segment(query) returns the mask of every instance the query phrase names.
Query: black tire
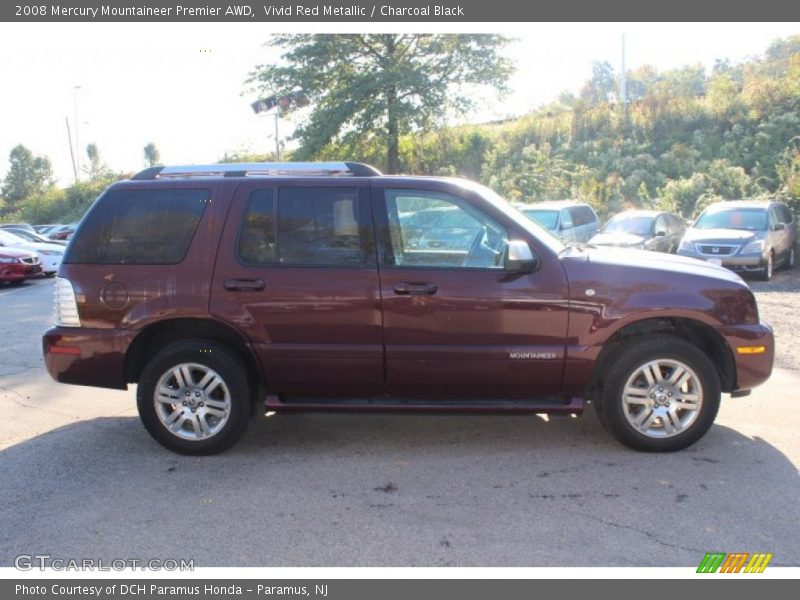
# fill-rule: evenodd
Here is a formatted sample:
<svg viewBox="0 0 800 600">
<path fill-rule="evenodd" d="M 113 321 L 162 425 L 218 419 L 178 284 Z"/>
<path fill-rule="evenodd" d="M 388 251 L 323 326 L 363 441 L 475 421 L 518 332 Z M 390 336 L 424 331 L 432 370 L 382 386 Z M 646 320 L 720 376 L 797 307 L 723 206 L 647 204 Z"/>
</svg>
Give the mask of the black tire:
<svg viewBox="0 0 800 600">
<path fill-rule="evenodd" d="M 774 255 L 772 251 L 768 255 L 768 262 L 761 270 L 757 272 L 757 276 L 758 280 L 763 281 L 770 281 L 772 277 L 774 269 Z"/>
<path fill-rule="evenodd" d="M 142 423 L 153 438 L 165 447 L 177 453 L 191 455 L 209 455 L 219 453 L 233 446 L 246 430 L 252 415 L 254 386 L 239 358 L 224 345 L 201 339 L 187 339 L 167 345 L 152 357 L 145 366 L 139 378 L 137 393 L 137 406 Z M 155 397 L 156 387 L 162 378 L 167 376 L 172 369 L 183 364 L 192 364 L 212 371 L 221 378 L 223 385 L 215 388 L 214 394 L 222 393 L 228 406 L 227 419 L 219 429 L 203 439 L 187 439 L 179 435 L 188 435 L 190 429 L 182 427 L 174 434 L 160 418 Z M 178 406 L 183 398 L 182 394 L 176 394 L 179 384 L 175 384 L 176 401 L 174 408 L 165 402 L 164 411 L 183 412 L 192 408 Z M 211 415 L 210 421 L 218 423 L 223 420 Z M 190 415 L 192 425 L 196 428 L 193 409 Z M 210 395 L 206 400 L 210 404 L 213 400 Z M 201 411 L 199 404 L 195 409 Z"/>
<path fill-rule="evenodd" d="M 638 339 L 623 349 L 608 367 L 601 383 L 597 411 L 600 420 L 606 429 L 621 443 L 633 449 L 650 452 L 670 452 L 683 449 L 695 443 L 705 434 L 714 422 L 719 408 L 721 393 L 720 379 L 716 369 L 707 356 L 695 346 L 685 340 L 667 335 Z M 683 431 L 669 437 L 654 437 L 639 430 L 630 422 L 626 412 L 623 392 L 628 381 L 641 367 L 652 361 L 673 361 L 689 367 L 699 381 L 702 391 L 702 399 L 699 410 L 679 413 L 685 415 L 697 413 Z M 662 402 L 670 399 L 658 397 Z M 649 410 L 654 411 L 652 405 Z"/>
<path fill-rule="evenodd" d="M 784 267 L 787 271 L 795 267 L 796 263 L 797 246 L 793 245 L 790 249 L 789 253 L 787 255 L 785 260 Z"/>
</svg>

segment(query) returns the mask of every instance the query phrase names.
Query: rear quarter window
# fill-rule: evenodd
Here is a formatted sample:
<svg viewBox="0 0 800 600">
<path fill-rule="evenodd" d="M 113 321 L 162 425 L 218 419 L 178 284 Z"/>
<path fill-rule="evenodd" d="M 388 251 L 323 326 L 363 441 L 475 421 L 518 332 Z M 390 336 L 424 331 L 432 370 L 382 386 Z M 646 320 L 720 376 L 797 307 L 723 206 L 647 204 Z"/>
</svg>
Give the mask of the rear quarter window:
<svg viewBox="0 0 800 600">
<path fill-rule="evenodd" d="M 160 265 L 181 263 L 185 257 L 196 229 L 210 198 L 210 191 L 206 189 L 165 189 L 112 190 L 103 195 L 89 213 L 81 226 L 78 234 L 70 245 L 64 262 L 75 264 L 147 264 Z"/>
</svg>

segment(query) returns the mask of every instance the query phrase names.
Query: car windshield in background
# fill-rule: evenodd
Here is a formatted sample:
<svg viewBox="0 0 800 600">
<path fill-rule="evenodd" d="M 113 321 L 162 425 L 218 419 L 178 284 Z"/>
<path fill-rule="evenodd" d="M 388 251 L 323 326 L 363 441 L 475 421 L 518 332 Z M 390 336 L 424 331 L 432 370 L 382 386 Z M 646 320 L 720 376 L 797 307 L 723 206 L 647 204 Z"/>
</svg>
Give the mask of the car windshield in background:
<svg viewBox="0 0 800 600">
<path fill-rule="evenodd" d="M 521 211 L 513 206 L 505 199 L 493 190 L 481 184 L 464 180 L 466 181 L 458 182 L 466 189 L 472 190 L 478 193 L 495 207 L 523 228 L 529 231 L 556 254 L 560 253 L 566 246 L 559 237 L 555 235 L 549 230 L 542 226 L 536 221 L 529 218 Z"/>
<path fill-rule="evenodd" d="M 652 227 L 653 217 L 637 215 L 626 215 L 623 213 L 612 218 L 603 228 L 603 233 L 625 233 L 638 235 L 642 236 L 649 235 Z"/>
<path fill-rule="evenodd" d="M 555 230 L 558 222 L 559 211 L 553 210 L 522 209 L 522 212 L 528 217 L 534 220 L 542 226 L 550 230 Z"/>
<path fill-rule="evenodd" d="M 697 220 L 693 227 L 697 229 L 732 229 L 756 231 L 762 231 L 767 229 L 767 211 L 760 209 L 737 209 L 726 209 L 703 213 Z"/>
</svg>

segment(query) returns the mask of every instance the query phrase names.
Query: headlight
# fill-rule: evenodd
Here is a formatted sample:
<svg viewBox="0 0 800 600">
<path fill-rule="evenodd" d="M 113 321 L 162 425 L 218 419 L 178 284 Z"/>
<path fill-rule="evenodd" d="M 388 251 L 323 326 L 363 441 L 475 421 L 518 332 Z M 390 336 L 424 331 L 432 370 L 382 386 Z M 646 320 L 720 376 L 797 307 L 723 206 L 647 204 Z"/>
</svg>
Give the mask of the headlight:
<svg viewBox="0 0 800 600">
<path fill-rule="evenodd" d="M 759 253 L 763 252 L 764 248 L 764 240 L 758 240 L 748 244 L 741 250 L 741 254 Z"/>
<path fill-rule="evenodd" d="M 41 250 L 40 253 L 44 255 L 51 256 L 63 256 L 63 252 L 56 250 Z"/>
<path fill-rule="evenodd" d="M 686 239 L 682 239 L 679 246 L 679 250 L 692 251 L 693 251 L 693 242 L 690 242 L 692 241 Z"/>
<path fill-rule="evenodd" d="M 0 258 L 0 264 L 13 264 L 21 262 L 18 258 Z"/>
</svg>

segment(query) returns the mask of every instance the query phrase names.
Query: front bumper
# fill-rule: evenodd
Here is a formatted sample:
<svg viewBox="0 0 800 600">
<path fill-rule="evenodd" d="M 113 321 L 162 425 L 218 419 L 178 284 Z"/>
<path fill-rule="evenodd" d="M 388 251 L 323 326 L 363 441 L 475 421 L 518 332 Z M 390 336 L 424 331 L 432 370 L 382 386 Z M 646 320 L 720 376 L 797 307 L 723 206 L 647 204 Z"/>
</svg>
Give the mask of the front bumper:
<svg viewBox="0 0 800 600">
<path fill-rule="evenodd" d="M 42 269 L 40 265 L 31 265 L 22 263 L 24 264 L 4 264 L 0 265 L 0 282 L 6 281 L 11 282 L 21 281 L 41 275 Z"/>
<path fill-rule="evenodd" d="M 732 352 L 736 370 L 736 379 L 734 391 L 749 390 L 765 382 L 770 377 L 773 367 L 775 346 L 772 328 L 768 324 L 760 323 L 752 325 L 741 325 L 722 327 L 718 328 L 719 333 L 724 337 Z M 763 351 L 758 350 L 763 346 Z"/>
<path fill-rule="evenodd" d="M 716 256 L 712 255 L 701 254 L 694 251 L 678 250 L 677 255 L 693 258 L 704 261 L 718 261 L 722 266 L 738 272 L 749 272 L 761 270 L 766 266 L 766 258 L 761 253 L 741 255 L 737 254 L 733 255 L 720 255 Z"/>
<path fill-rule="evenodd" d="M 125 357 L 133 336 L 132 332 L 108 329 L 93 329 L 78 327 L 54 327 L 45 332 L 42 340 L 44 362 L 49 373 L 54 380 L 62 383 L 118 389 L 128 389 L 125 374 Z"/>
</svg>

